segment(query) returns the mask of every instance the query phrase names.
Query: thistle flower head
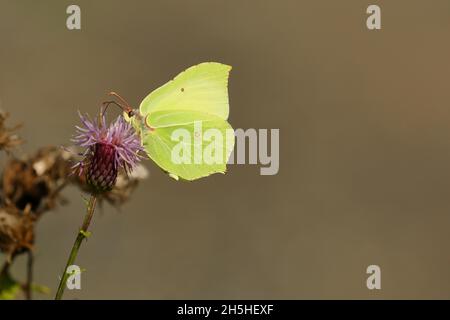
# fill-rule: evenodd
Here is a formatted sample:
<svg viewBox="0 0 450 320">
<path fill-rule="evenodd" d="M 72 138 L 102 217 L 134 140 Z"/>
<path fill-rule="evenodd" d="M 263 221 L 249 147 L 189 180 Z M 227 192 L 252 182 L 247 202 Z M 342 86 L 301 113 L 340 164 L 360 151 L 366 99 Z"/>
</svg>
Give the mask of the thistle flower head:
<svg viewBox="0 0 450 320">
<path fill-rule="evenodd" d="M 119 170 L 123 169 L 126 173 L 130 173 L 140 160 L 143 149 L 139 138 L 132 127 L 120 115 L 114 122 L 107 126 L 106 119 L 104 114 L 99 117 L 99 121 L 93 121 L 86 117 L 80 114 L 82 126 L 76 126 L 77 132 L 72 141 L 81 147 L 85 149 L 82 160 L 73 167 L 78 174 L 85 174 L 87 183 L 93 188 L 94 192 L 102 192 L 111 190 L 115 184 Z"/>
</svg>

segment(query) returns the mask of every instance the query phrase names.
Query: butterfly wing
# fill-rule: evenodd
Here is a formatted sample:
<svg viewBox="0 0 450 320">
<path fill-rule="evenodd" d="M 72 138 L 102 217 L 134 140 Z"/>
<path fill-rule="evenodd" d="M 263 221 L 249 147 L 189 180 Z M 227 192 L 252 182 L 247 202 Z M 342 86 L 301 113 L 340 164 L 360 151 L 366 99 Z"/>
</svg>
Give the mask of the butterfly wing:
<svg viewBox="0 0 450 320">
<path fill-rule="evenodd" d="M 210 62 L 197 65 L 189 68 L 164 85 L 149 94 L 142 102 L 140 106 L 140 112 L 145 121 L 146 127 L 141 133 L 144 147 L 149 157 L 163 169 L 173 176 L 178 176 L 187 180 L 194 180 L 215 173 L 224 173 L 226 169 L 226 164 L 234 146 L 234 136 L 233 131 L 227 120 L 229 111 L 228 90 L 228 78 L 231 67 L 223 64 Z"/>
<path fill-rule="evenodd" d="M 215 115 L 225 120 L 228 118 L 229 109 L 228 92 L 228 79 L 231 66 L 213 62 L 208 62 L 196 65 L 189 68 L 179 74 L 172 80 L 150 93 L 140 104 L 140 110 L 141 114 L 146 115 L 151 112 L 158 111 L 182 110 L 203 112 Z"/>
</svg>

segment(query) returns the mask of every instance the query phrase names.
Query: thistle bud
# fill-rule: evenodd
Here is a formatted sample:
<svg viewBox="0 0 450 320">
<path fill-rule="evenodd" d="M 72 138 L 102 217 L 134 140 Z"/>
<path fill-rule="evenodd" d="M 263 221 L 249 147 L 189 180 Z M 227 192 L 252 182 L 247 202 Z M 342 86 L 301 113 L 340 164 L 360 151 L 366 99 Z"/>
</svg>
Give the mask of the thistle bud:
<svg viewBox="0 0 450 320">
<path fill-rule="evenodd" d="M 111 190 L 115 184 L 117 177 L 118 173 L 118 169 L 116 163 L 116 157 L 117 159 L 116 151 L 114 147 L 106 144 L 98 143 L 93 146 L 94 151 L 89 163 L 86 174 L 87 183 L 93 188 L 95 192 L 103 192 Z"/>
<path fill-rule="evenodd" d="M 114 187 L 120 168 L 129 173 L 137 164 L 141 158 L 140 154 L 143 150 L 140 140 L 133 128 L 120 117 L 107 128 L 104 115 L 98 124 L 80 115 L 84 127 L 77 127 L 78 135 L 72 140 L 78 145 L 86 148 L 83 159 L 73 167 L 80 175 L 84 173 L 84 168 L 86 168 L 86 180 L 89 186 L 91 186 L 94 192 L 99 193 L 111 190 Z"/>
</svg>

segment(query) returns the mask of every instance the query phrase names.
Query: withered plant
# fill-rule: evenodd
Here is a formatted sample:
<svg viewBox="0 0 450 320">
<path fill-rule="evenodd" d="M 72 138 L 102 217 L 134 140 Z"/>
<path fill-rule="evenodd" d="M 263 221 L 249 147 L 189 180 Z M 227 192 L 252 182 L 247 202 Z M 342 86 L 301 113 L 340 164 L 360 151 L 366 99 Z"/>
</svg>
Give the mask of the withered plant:
<svg viewBox="0 0 450 320">
<path fill-rule="evenodd" d="M 0 190 L 0 252 L 6 256 L 5 262 L 0 268 L 0 299 L 15 299 L 22 293 L 26 299 L 31 299 L 33 291 L 49 293 L 50 289 L 33 283 L 34 253 L 36 249 L 36 225 L 46 213 L 68 202 L 61 193 L 67 185 L 74 185 L 84 192 L 90 191 L 91 187 L 84 175 L 73 174 L 73 167 L 76 162 L 78 148 L 70 146 L 66 148 L 51 146 L 39 147 L 34 154 L 15 156 L 15 149 L 24 142 L 16 133 L 20 126 L 9 127 L 5 124 L 9 114 L 0 111 L 0 150 L 6 158 L 6 165 L 1 169 Z M 147 170 L 139 165 L 132 175 L 119 171 L 108 191 L 97 195 L 100 203 L 105 201 L 117 207 L 126 202 L 141 180 L 147 176 Z M 15 259 L 21 255 L 26 255 L 27 259 L 26 279 L 19 281 L 12 276 L 12 269 Z"/>
</svg>

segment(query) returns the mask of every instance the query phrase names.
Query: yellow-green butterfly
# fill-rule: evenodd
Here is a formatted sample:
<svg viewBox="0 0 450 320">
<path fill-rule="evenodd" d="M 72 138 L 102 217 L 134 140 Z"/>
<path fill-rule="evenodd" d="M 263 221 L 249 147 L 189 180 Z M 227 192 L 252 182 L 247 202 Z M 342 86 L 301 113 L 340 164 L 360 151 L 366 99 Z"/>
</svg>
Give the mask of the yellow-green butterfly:
<svg viewBox="0 0 450 320">
<path fill-rule="evenodd" d="M 206 62 L 191 67 L 180 73 L 172 80 L 152 92 L 141 102 L 139 110 L 133 111 L 120 96 L 115 93 L 110 93 L 126 104 L 124 117 L 132 124 L 141 138 L 145 151 L 152 160 L 175 179 L 193 180 L 216 173 L 224 173 L 226 169 L 226 164 L 234 147 L 234 138 L 233 129 L 227 121 L 229 112 L 228 81 L 231 66 L 213 62 Z M 104 103 L 116 103 L 111 101 Z"/>
</svg>

